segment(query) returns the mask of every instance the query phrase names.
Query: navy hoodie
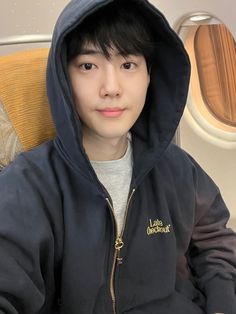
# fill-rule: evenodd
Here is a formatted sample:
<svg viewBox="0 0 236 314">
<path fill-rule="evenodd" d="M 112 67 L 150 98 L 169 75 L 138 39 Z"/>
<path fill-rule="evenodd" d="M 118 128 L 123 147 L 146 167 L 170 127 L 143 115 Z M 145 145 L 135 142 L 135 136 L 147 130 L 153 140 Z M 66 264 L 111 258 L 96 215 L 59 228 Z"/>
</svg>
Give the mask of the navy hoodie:
<svg viewBox="0 0 236 314">
<path fill-rule="evenodd" d="M 236 314 L 236 238 L 234 233 L 225 227 L 229 216 L 228 212 L 217 187 L 194 160 L 185 152 L 171 143 L 183 111 L 187 93 L 190 68 L 188 58 L 181 42 L 158 10 L 146 0 L 135 0 L 158 39 L 147 100 L 144 109 L 131 131 L 132 135 L 134 167 L 124 227 L 121 235 L 117 235 L 111 199 L 97 178 L 83 148 L 81 125 L 76 113 L 67 72 L 65 41 L 65 36 L 88 15 L 111 2 L 107 0 L 72 0 L 61 14 L 55 27 L 47 68 L 47 88 L 50 105 L 57 132 L 56 138 L 28 152 L 23 153 L 0 174 L 0 314 L 104 314 L 108 313 L 147 314 L 195 314 L 221 312 L 227 314 Z"/>
</svg>

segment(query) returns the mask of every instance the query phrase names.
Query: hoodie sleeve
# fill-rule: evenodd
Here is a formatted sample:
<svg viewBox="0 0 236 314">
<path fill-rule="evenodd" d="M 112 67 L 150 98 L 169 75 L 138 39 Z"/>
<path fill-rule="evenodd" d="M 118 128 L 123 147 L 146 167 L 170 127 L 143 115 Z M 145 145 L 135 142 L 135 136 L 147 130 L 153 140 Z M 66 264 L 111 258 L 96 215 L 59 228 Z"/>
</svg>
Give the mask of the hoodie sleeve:
<svg viewBox="0 0 236 314">
<path fill-rule="evenodd" d="M 217 187 L 201 168 L 195 163 L 194 171 L 196 200 L 195 219 L 195 225 L 192 236 L 189 253 L 190 265 L 197 278 L 199 286 L 205 294 L 207 299 L 207 313 L 211 314 L 215 313 L 236 314 L 236 296 L 235 292 L 236 286 L 236 235 L 231 229 L 225 228 L 229 217 L 229 213 Z"/>
<path fill-rule="evenodd" d="M 54 252 L 52 231 L 50 225 L 49 220 L 43 210 L 44 208 L 46 213 L 46 205 L 42 202 L 42 197 L 37 189 L 37 180 L 30 180 L 30 171 L 20 168 L 17 163 L 4 169 L 0 176 L 0 314 L 27 314 L 38 313 L 46 302 L 46 293 L 49 288 L 53 291 L 53 271 L 50 271 L 53 264 L 53 252 Z M 47 282 L 44 281 L 47 277 Z"/>
</svg>

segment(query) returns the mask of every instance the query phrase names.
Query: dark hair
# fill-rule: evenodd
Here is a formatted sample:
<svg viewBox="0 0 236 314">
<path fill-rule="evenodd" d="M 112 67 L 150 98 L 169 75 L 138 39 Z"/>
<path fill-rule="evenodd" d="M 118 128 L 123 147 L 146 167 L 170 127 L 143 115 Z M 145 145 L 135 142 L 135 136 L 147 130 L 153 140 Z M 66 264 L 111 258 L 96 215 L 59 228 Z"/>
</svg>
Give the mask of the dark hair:
<svg viewBox="0 0 236 314">
<path fill-rule="evenodd" d="M 136 4 L 131 0 L 115 0 L 115 1 L 98 10 L 89 16 L 77 27 L 68 34 L 66 38 L 67 50 L 67 60 L 70 61 L 79 54 L 83 46 L 88 43 L 92 43 L 103 52 L 106 58 L 109 59 L 110 57 L 111 50 L 115 48 L 124 57 L 130 54 L 139 55 L 143 55 L 146 60 L 147 66 L 149 69 L 151 63 L 153 47 L 153 42 L 151 30 L 148 28 L 147 23 L 140 10 L 136 1 Z"/>
</svg>

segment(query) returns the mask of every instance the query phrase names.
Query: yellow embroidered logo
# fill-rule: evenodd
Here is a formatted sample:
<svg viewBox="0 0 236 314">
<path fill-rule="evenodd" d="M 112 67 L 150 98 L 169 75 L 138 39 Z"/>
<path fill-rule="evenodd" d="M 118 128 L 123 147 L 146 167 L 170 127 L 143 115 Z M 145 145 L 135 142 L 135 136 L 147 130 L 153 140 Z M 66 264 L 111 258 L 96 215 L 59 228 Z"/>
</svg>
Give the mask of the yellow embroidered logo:
<svg viewBox="0 0 236 314">
<path fill-rule="evenodd" d="M 149 219 L 149 226 L 147 228 L 147 235 L 149 236 L 154 234 L 163 233 L 161 234 L 165 233 L 164 234 L 172 232 L 170 230 L 171 225 L 164 225 L 163 221 L 158 219 L 154 220 Z"/>
</svg>

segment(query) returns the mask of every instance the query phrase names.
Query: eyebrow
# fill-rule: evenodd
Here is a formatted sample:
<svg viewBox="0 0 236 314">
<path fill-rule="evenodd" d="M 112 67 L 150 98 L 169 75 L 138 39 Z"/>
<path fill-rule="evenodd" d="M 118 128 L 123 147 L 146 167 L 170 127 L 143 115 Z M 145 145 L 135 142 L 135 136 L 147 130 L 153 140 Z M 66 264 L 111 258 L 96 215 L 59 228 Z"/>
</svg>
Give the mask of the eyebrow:
<svg viewBox="0 0 236 314">
<path fill-rule="evenodd" d="M 100 50 L 90 49 L 83 48 L 80 52 L 79 55 L 90 55 L 99 54 L 103 54 Z"/>
<path fill-rule="evenodd" d="M 79 55 L 96 55 L 96 54 L 100 55 L 104 55 L 103 51 L 90 48 L 84 48 L 80 51 Z M 121 56 L 121 53 L 120 52 L 116 52 L 115 55 L 116 56 Z"/>
<path fill-rule="evenodd" d="M 98 49 L 94 48 L 82 48 L 78 56 L 95 55 L 105 56 L 104 52 Z M 132 55 L 132 53 L 125 56 L 124 56 L 118 51 L 116 51 L 115 56 L 119 57 L 123 57 L 125 58 L 131 55 L 140 56 L 141 56 L 141 54 L 137 54 L 133 53 Z"/>
</svg>

